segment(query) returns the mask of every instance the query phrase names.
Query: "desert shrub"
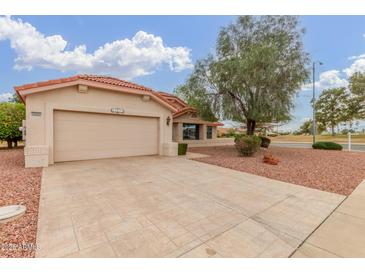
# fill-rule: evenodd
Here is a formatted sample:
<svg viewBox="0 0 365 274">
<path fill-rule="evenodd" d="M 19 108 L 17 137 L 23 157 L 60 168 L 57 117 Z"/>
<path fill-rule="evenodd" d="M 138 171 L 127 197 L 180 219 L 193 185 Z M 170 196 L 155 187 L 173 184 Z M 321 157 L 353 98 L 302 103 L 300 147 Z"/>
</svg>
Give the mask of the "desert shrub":
<svg viewBox="0 0 365 274">
<path fill-rule="evenodd" d="M 179 143 L 178 146 L 178 155 L 186 155 L 187 149 L 188 148 L 188 144 L 186 143 Z"/>
<path fill-rule="evenodd" d="M 263 136 L 259 136 L 259 137 L 261 140 L 261 147 L 268 148 L 271 142 L 271 139 L 268 138 Z"/>
<path fill-rule="evenodd" d="M 240 156 L 251 156 L 256 152 L 257 152 L 260 147 L 261 143 L 261 139 L 257 136 L 256 136 L 236 135 L 235 140 L 235 146 Z"/>
<path fill-rule="evenodd" d="M 236 140 L 243 138 L 241 137 L 245 137 L 248 136 L 242 133 L 238 133 L 234 135 L 234 142 L 238 141 Z"/>
<path fill-rule="evenodd" d="M 333 142 L 317 142 L 312 145 L 313 149 L 317 149 L 332 150 L 342 150 L 343 148 L 340 144 Z"/>
</svg>

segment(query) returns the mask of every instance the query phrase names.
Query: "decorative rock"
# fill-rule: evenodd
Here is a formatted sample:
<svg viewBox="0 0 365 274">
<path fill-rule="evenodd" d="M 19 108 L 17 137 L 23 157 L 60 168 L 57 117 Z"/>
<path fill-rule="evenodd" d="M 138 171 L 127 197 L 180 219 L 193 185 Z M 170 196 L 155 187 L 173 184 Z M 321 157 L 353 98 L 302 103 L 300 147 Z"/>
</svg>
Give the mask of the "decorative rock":
<svg viewBox="0 0 365 274">
<path fill-rule="evenodd" d="M 279 163 L 279 159 L 276 158 L 271 155 L 273 154 L 268 153 L 266 154 L 265 154 L 263 158 L 263 162 L 269 164 L 273 165 L 277 165 Z"/>
<path fill-rule="evenodd" d="M 204 147 L 198 147 L 190 148 L 189 152 L 205 154 L 211 156 L 202 158 L 196 158 L 193 160 L 236 170 L 303 186 L 344 195 L 348 195 L 365 179 L 365 152 L 352 152 L 320 150 L 305 148 L 294 148 L 273 146 L 267 151 L 261 150 L 256 153 L 253 157 L 237 157 L 237 152 L 234 146 Z M 280 164 L 276 165 L 270 165 L 263 162 L 263 156 L 269 151 L 274 155 L 280 158 Z"/>
</svg>

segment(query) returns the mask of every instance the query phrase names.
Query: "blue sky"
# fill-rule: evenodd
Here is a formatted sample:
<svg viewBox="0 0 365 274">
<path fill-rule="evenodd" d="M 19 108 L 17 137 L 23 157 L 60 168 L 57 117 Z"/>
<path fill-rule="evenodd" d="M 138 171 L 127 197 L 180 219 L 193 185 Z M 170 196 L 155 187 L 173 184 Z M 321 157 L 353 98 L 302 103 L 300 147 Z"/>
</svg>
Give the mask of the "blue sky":
<svg viewBox="0 0 365 274">
<path fill-rule="evenodd" d="M 234 21 L 235 16 L 19 16 L 14 16 L 10 18 L 0 17 L 0 100 L 5 98 L 7 93 L 12 92 L 14 86 L 37 81 L 69 76 L 79 72 L 112 74 L 156 89 L 171 92 L 178 84 L 182 84 L 191 72 L 193 64 L 199 59 L 214 51 L 216 39 L 220 28 Z M 347 77 L 357 70 L 365 71 L 365 48 L 365 16 L 300 16 L 301 25 L 307 29 L 304 38 L 305 50 L 310 54 L 313 60 L 320 60 L 325 64 L 317 69 L 318 93 L 324 88 L 345 85 Z M 311 116 L 311 88 L 303 88 L 296 99 L 296 106 L 292 113 L 294 120 L 282 128 L 294 129 L 307 118 Z"/>
</svg>

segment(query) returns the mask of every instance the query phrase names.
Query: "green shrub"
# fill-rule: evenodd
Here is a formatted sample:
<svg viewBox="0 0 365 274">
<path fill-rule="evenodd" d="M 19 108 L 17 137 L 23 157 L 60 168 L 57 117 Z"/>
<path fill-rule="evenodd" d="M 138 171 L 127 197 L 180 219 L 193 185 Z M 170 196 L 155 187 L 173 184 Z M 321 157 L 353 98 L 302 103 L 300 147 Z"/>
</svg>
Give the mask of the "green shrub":
<svg viewBox="0 0 365 274">
<path fill-rule="evenodd" d="M 241 137 L 245 137 L 248 136 L 242 133 L 238 133 L 234 135 L 234 142 L 238 141 L 236 140 L 243 138 Z"/>
<path fill-rule="evenodd" d="M 187 150 L 188 146 L 188 144 L 184 143 L 179 143 L 178 146 L 178 155 L 186 155 Z"/>
<path fill-rule="evenodd" d="M 22 133 L 19 129 L 22 125 L 22 120 L 25 119 L 25 108 L 24 104 L 8 102 L 0 103 L 0 141 L 6 141 L 8 144 L 8 148 L 12 147 L 13 141 L 15 144 L 22 139 Z"/>
<path fill-rule="evenodd" d="M 256 136 L 236 135 L 235 140 L 235 146 L 240 156 L 251 156 L 256 152 L 257 152 L 260 147 L 261 143 L 261 139 L 257 136 Z"/>
<path fill-rule="evenodd" d="M 313 149 L 317 149 L 332 150 L 342 150 L 343 148 L 340 144 L 333 142 L 317 142 L 312 145 Z"/>
<path fill-rule="evenodd" d="M 271 139 L 268 138 L 263 136 L 259 136 L 259 137 L 261 140 L 261 147 L 268 148 L 271 142 Z"/>
</svg>

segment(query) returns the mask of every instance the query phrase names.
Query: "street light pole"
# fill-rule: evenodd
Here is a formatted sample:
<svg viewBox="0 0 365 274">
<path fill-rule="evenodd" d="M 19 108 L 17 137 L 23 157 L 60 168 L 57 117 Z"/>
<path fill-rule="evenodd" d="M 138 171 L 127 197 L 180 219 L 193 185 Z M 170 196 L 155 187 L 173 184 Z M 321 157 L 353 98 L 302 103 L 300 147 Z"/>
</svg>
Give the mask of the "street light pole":
<svg viewBox="0 0 365 274">
<path fill-rule="evenodd" d="M 316 139 L 315 134 L 316 136 L 316 125 L 315 108 L 315 62 L 313 62 L 312 74 L 313 80 L 313 90 L 312 107 L 313 111 L 312 126 L 313 144 L 315 143 Z"/>
<path fill-rule="evenodd" d="M 312 122 L 313 122 L 312 126 L 313 144 L 316 142 L 316 122 L 315 99 L 315 68 L 316 62 L 313 62 L 312 72 L 313 82 L 313 96 L 312 101 L 313 117 Z M 318 62 L 319 66 L 320 65 L 324 64 L 322 62 Z"/>
</svg>

